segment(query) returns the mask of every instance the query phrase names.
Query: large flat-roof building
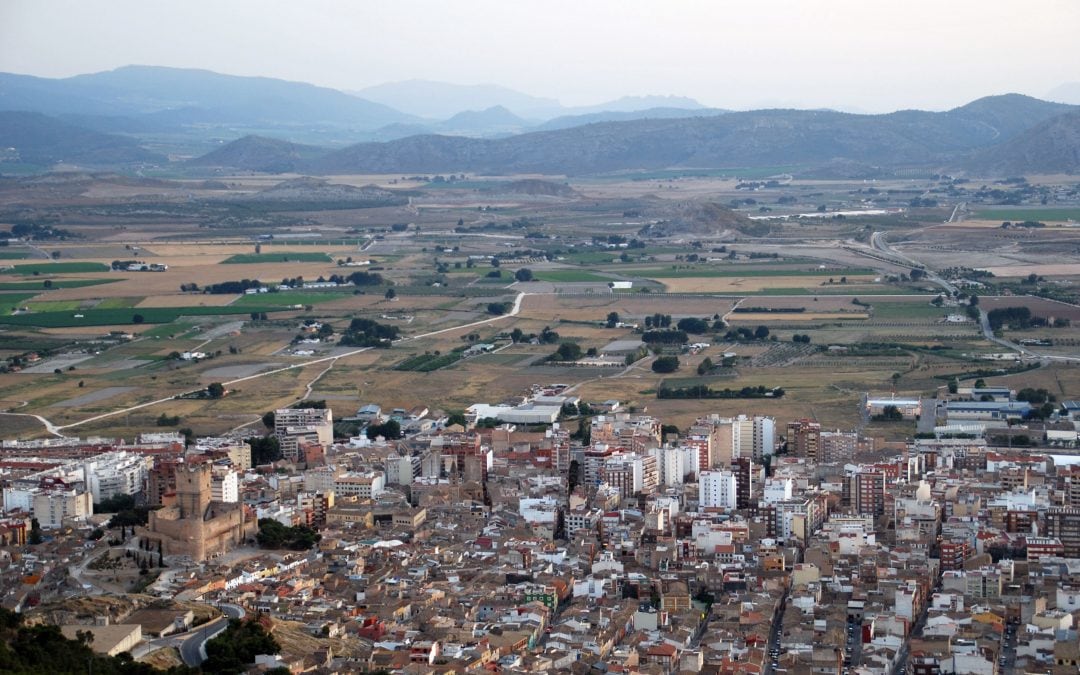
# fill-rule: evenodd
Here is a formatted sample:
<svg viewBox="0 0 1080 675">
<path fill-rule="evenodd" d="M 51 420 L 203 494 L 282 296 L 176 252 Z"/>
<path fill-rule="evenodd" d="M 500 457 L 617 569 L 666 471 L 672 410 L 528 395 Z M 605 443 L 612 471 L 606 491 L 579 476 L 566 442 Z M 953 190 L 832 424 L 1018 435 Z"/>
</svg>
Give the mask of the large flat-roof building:
<svg viewBox="0 0 1080 675">
<path fill-rule="evenodd" d="M 871 417 L 884 414 L 887 407 L 895 407 L 904 419 L 914 419 L 921 416 L 921 399 L 897 398 L 893 396 L 883 397 L 871 397 L 868 393 L 864 400 L 865 413 Z"/>
</svg>

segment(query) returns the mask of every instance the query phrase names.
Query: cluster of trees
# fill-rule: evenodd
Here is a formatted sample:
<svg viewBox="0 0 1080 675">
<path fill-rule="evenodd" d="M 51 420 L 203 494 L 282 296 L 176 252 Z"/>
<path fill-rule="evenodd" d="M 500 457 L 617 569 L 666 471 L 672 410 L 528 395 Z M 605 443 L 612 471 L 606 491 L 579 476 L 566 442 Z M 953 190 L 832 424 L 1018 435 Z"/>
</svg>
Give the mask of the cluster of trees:
<svg viewBox="0 0 1080 675">
<path fill-rule="evenodd" d="M 1044 388 L 1024 388 L 1019 391 L 1016 396 L 1016 400 L 1028 402 L 1033 405 L 1042 404 L 1048 402 L 1056 402 L 1056 397 Z"/>
<path fill-rule="evenodd" d="M 615 328 L 620 321 L 620 317 L 618 313 L 613 311 L 608 314 L 606 318 L 606 328 Z"/>
<path fill-rule="evenodd" d="M 486 308 L 488 313 L 493 315 L 500 316 L 505 314 L 511 310 L 513 306 L 513 302 L 492 302 L 487 304 Z"/>
<path fill-rule="evenodd" d="M 262 617 L 257 615 L 247 620 L 231 619 L 228 627 L 222 634 L 206 643 L 207 660 L 202 664 L 202 672 L 233 675 L 246 672 L 259 654 L 276 654 L 280 652 L 280 645 L 262 624 Z"/>
<path fill-rule="evenodd" d="M 11 673 L 77 673 L 90 672 L 100 675 L 193 675 L 200 671 L 179 665 L 162 671 L 149 664 L 135 662 L 129 653 L 125 652 L 114 657 L 92 651 L 93 634 L 89 631 L 78 631 L 76 640 L 65 638 L 58 626 L 47 624 L 28 626 L 23 624 L 23 616 L 9 610 L 0 608 L 0 672 Z M 208 669 L 207 672 L 227 672 Z"/>
<path fill-rule="evenodd" d="M 381 436 L 388 440 L 393 440 L 400 439 L 402 435 L 400 424 L 397 420 L 391 419 L 379 424 L 369 424 L 366 429 L 365 433 L 368 438 L 373 440 L 378 437 Z"/>
<path fill-rule="evenodd" d="M 249 289 L 253 289 L 261 287 L 263 283 L 256 279 L 244 279 L 237 281 L 228 281 L 211 284 L 202 288 L 203 294 L 237 294 L 242 293 Z M 199 291 L 198 284 L 191 283 L 181 285 L 181 291 Z"/>
<path fill-rule="evenodd" d="M 119 494 L 109 498 L 105 499 L 98 503 L 94 504 L 94 513 L 110 513 L 114 514 L 108 523 L 108 527 L 113 528 L 117 527 L 124 528 L 147 524 L 150 508 L 145 506 L 137 506 L 134 496 Z"/>
<path fill-rule="evenodd" d="M 178 426 L 181 419 L 179 416 L 170 416 L 163 412 L 159 416 L 156 421 L 156 425 L 160 427 Z"/>
<path fill-rule="evenodd" d="M 10 233 L 10 238 L 31 238 L 37 240 L 47 240 L 51 239 L 60 240 L 65 240 L 71 238 L 78 238 L 80 235 L 64 229 L 45 223 L 37 223 L 19 222 L 12 225 Z"/>
<path fill-rule="evenodd" d="M 671 315 L 666 315 L 657 313 L 651 316 L 645 316 L 644 323 L 646 329 L 651 328 L 670 328 L 672 321 Z"/>
<path fill-rule="evenodd" d="M 560 337 L 558 333 L 549 327 L 545 327 L 539 334 L 526 334 L 519 328 L 515 328 L 511 331 L 510 336 L 511 340 L 515 343 L 527 342 L 536 339 L 542 344 L 553 344 L 559 341 Z"/>
<path fill-rule="evenodd" d="M 261 437 L 252 437 L 245 440 L 251 447 L 251 459 L 253 467 L 272 463 L 282 459 L 282 454 L 279 441 L 275 436 L 269 435 Z M 266 424 L 267 419 L 265 414 L 262 421 Z M 271 420 L 269 427 L 273 428 L 273 423 Z M 274 413 L 267 413 L 271 415 Z"/>
<path fill-rule="evenodd" d="M 356 286 L 372 286 L 382 284 L 384 280 L 382 276 L 376 272 L 356 271 L 343 278 L 334 279 L 340 275 L 331 275 L 330 280 L 339 283 L 351 283 Z"/>
<path fill-rule="evenodd" d="M 259 529 L 256 539 L 261 547 L 271 549 L 286 549 L 302 551 L 310 549 L 321 539 L 321 535 L 311 528 L 302 525 L 293 527 L 288 527 L 273 519 L 263 518 L 258 521 Z"/>
<path fill-rule="evenodd" d="M 676 325 L 677 329 L 687 333 L 698 334 L 703 334 L 710 331 L 710 325 L 708 320 L 696 318 L 688 317 L 679 320 Z"/>
<path fill-rule="evenodd" d="M 793 334 L 792 341 L 796 343 L 809 344 L 811 343 L 811 336 L 808 334 Z"/>
<path fill-rule="evenodd" d="M 770 334 L 768 327 L 760 325 L 752 331 L 747 327 L 739 327 L 725 334 L 724 339 L 728 341 L 744 341 L 767 340 Z"/>
<path fill-rule="evenodd" d="M 373 320 L 365 318 L 354 318 L 347 329 L 339 340 L 339 345 L 345 346 L 389 348 L 392 342 L 400 337 L 400 329 L 395 326 L 377 323 Z"/>
<path fill-rule="evenodd" d="M 570 403 L 566 403 L 561 407 L 560 415 L 564 417 L 572 417 L 579 416 L 586 417 L 592 415 L 593 413 L 591 406 L 585 401 L 580 401 L 576 404 Z"/>
<path fill-rule="evenodd" d="M 526 282 L 531 281 L 535 278 L 531 270 L 527 268 L 519 268 L 515 273 L 515 277 L 516 281 L 521 282 Z"/>
<path fill-rule="evenodd" d="M 872 418 L 873 421 L 899 421 L 903 419 L 903 415 L 897 406 L 891 405 L 887 405 L 883 409 L 881 414 L 875 415 Z"/>
<path fill-rule="evenodd" d="M 682 330 L 673 330 L 668 329 L 664 330 L 647 330 L 642 335 L 642 340 L 647 344 L 686 344 L 689 340 L 687 332 Z"/>
<path fill-rule="evenodd" d="M 991 329 L 996 330 L 1006 326 L 1014 330 L 1020 330 L 1047 325 L 1047 321 L 1032 314 L 1028 307 L 1012 307 L 998 308 L 988 311 L 987 316 Z"/>
<path fill-rule="evenodd" d="M 674 372 L 679 368 L 680 364 L 678 357 L 668 355 L 670 356 L 660 356 L 654 360 L 651 367 L 654 372 L 663 374 L 664 373 L 670 373 Z"/>
<path fill-rule="evenodd" d="M 698 385 L 675 388 L 667 387 L 662 385 L 658 390 L 657 399 L 742 399 L 779 398 L 783 396 L 785 392 L 782 388 L 769 389 L 763 386 L 754 387 L 750 386 L 737 390 L 726 388 L 722 390 L 713 389 L 705 385 Z"/>
<path fill-rule="evenodd" d="M 561 362 L 568 362 L 578 360 L 584 356 L 584 352 L 578 343 L 566 341 L 568 342 L 562 342 L 554 353 L 548 357 L 548 361 Z"/>
</svg>

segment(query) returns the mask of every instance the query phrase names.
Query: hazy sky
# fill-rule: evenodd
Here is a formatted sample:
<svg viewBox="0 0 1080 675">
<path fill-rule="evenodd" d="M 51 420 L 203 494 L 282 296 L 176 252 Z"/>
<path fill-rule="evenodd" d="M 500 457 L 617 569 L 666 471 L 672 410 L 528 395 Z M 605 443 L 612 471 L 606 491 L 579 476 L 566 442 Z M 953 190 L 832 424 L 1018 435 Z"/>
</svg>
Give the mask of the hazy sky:
<svg viewBox="0 0 1080 675">
<path fill-rule="evenodd" d="M 1075 37 L 1080 28 L 1080 3 L 1076 0 L 650 0 L 353 0 L 174 0 L 0 0 L 0 71 L 59 77 L 135 64 L 204 68 L 237 75 L 264 75 L 353 90 L 378 83 L 410 79 L 431 79 L 465 84 L 496 83 L 572 105 L 591 104 L 633 93 L 690 95 L 707 105 L 740 109 L 770 105 L 847 108 L 874 112 L 904 108 L 945 109 L 988 94 L 1019 92 L 1041 97 L 1060 83 L 1080 80 L 1080 54 Z"/>
</svg>

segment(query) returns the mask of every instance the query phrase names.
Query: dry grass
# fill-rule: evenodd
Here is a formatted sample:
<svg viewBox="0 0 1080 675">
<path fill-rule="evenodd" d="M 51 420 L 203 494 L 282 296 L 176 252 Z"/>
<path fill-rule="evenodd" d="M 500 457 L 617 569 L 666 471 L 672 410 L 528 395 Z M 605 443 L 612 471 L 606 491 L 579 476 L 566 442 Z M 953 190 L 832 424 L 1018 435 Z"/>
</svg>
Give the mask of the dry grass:
<svg viewBox="0 0 1080 675">
<path fill-rule="evenodd" d="M 778 288 L 814 288 L 822 286 L 826 280 L 819 276 L 787 276 L 763 277 L 715 277 L 667 278 L 657 280 L 664 284 L 669 292 L 706 293 L 746 293 Z M 868 275 L 848 276 L 849 285 L 856 285 L 862 282 L 872 282 L 876 276 Z"/>
<path fill-rule="evenodd" d="M 1042 264 L 993 266 L 986 268 L 998 277 L 1025 277 L 1033 273 L 1042 276 L 1063 276 L 1080 275 L 1080 263 L 1064 263 L 1062 264 Z"/>
<path fill-rule="evenodd" d="M 218 295 L 202 294 L 198 295 L 184 294 L 174 295 L 154 295 L 145 297 L 136 307 L 180 307 L 203 306 L 227 306 L 240 296 L 234 295 Z"/>
<path fill-rule="evenodd" d="M 870 317 L 864 312 L 801 312 L 797 313 L 773 312 L 741 312 L 730 314 L 727 318 L 728 322 L 751 321 L 760 323 L 777 322 L 782 323 L 804 321 L 831 320 L 864 320 Z"/>
</svg>

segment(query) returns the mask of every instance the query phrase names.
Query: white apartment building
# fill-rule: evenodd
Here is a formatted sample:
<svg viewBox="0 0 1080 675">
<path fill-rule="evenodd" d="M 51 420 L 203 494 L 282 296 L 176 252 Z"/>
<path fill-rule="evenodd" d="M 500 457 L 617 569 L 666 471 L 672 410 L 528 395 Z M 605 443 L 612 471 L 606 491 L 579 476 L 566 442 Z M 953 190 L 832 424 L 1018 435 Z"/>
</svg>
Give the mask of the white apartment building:
<svg viewBox="0 0 1080 675">
<path fill-rule="evenodd" d="M 338 476 L 334 482 L 333 490 L 337 497 L 346 497 L 355 496 L 362 499 L 369 499 L 377 496 L 385 489 L 385 474 L 381 471 L 374 471 L 366 473 L 349 473 Z"/>
<path fill-rule="evenodd" d="M 699 508 L 714 508 L 735 509 L 737 501 L 737 480 L 735 474 L 730 471 L 704 471 L 699 477 Z"/>
<path fill-rule="evenodd" d="M 231 466 L 215 465 L 212 467 L 211 482 L 211 499 L 215 501 L 235 503 L 240 502 L 239 483 L 239 472 Z"/>
<path fill-rule="evenodd" d="M 794 480 L 791 478 L 769 478 L 765 480 L 762 490 L 762 500 L 767 504 L 772 504 L 778 502 L 792 499 L 794 486 Z"/>
</svg>

